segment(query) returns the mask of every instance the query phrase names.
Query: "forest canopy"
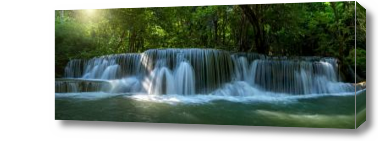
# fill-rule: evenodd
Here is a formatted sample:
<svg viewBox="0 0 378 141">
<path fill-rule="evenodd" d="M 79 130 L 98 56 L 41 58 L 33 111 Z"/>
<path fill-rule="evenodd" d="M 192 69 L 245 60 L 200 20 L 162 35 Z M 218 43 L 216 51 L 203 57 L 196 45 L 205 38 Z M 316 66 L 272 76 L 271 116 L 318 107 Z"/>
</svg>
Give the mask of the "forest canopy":
<svg viewBox="0 0 378 141">
<path fill-rule="evenodd" d="M 89 58 L 104 55 L 122 53 L 140 53 L 148 49 L 163 48 L 212 48 L 238 52 L 255 52 L 267 55 L 284 56 L 329 56 L 338 58 L 342 64 L 354 65 L 354 52 L 357 51 L 357 66 L 360 73 L 364 78 L 366 51 L 366 10 L 357 4 L 357 20 L 355 25 L 355 2 L 320 2 L 316 3 L 265 4 L 242 5 L 199 6 L 183 7 L 163 7 L 108 9 L 68 10 L 55 10 L 55 49 L 56 77 L 61 77 L 66 64 L 70 59 L 81 58 Z M 357 32 L 355 50 L 355 28 Z"/>
</svg>

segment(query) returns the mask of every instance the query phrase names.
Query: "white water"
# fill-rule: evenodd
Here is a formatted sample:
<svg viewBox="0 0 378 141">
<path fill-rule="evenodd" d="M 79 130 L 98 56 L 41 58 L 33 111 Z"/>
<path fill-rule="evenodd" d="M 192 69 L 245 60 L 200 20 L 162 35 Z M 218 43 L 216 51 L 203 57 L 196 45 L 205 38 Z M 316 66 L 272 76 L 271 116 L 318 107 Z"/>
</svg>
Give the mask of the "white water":
<svg viewBox="0 0 378 141">
<path fill-rule="evenodd" d="M 223 100 L 232 102 L 245 103 L 255 103 L 260 102 L 269 103 L 288 104 L 292 104 L 297 102 L 301 99 L 310 99 L 323 97 L 330 96 L 340 96 L 338 97 L 347 96 L 354 96 L 355 94 L 359 95 L 367 90 L 361 90 L 356 93 L 352 92 L 343 93 L 323 94 L 296 95 L 293 95 L 281 93 L 280 94 L 268 92 L 260 90 L 251 87 L 249 88 L 242 88 L 247 90 L 249 89 L 253 89 L 253 91 L 249 91 L 248 95 L 242 96 L 222 95 L 224 94 L 216 92 L 207 95 L 201 94 L 186 96 L 177 94 L 159 95 L 151 95 L 144 93 L 112 93 L 96 92 L 74 93 L 56 93 L 56 98 L 71 98 L 87 100 L 95 100 L 117 96 L 123 95 L 126 98 L 130 98 L 138 101 L 151 102 L 163 103 L 172 104 L 204 104 L 215 101 Z M 241 85 L 236 84 L 235 87 L 246 87 Z"/>
<path fill-rule="evenodd" d="M 115 96 L 124 95 L 121 93 L 113 93 L 97 92 L 82 92 L 78 93 L 56 93 L 55 96 L 57 98 L 72 98 L 84 100 L 97 100 L 105 98 L 113 97 Z"/>
<path fill-rule="evenodd" d="M 194 71 L 190 64 L 186 62 L 181 62 L 178 68 L 175 73 L 175 84 L 177 91 L 178 94 L 188 95 L 192 95 L 195 94 L 195 78 Z"/>
<path fill-rule="evenodd" d="M 173 75 L 171 71 L 167 68 L 165 67 L 161 67 L 163 68 L 158 68 L 154 70 L 151 74 L 150 79 L 151 77 L 151 82 L 152 83 L 148 84 L 148 94 L 154 95 L 169 94 L 175 94 L 176 92 L 175 84 L 175 80 Z"/>
<path fill-rule="evenodd" d="M 237 53 L 233 54 L 225 51 L 209 49 L 169 49 L 157 50 L 149 50 L 141 54 L 125 54 L 104 56 L 91 59 L 87 61 L 77 60 L 70 61 L 67 65 L 65 74 L 67 78 L 76 78 L 82 80 L 102 80 L 110 83 L 110 87 L 107 86 L 100 90 L 109 93 L 142 93 L 142 96 L 149 95 L 153 97 L 170 97 L 171 95 L 189 97 L 200 95 L 212 96 L 219 97 L 243 97 L 270 96 L 279 97 L 282 95 L 312 95 L 328 95 L 355 92 L 354 84 L 344 83 L 339 78 L 337 60 L 333 58 L 309 57 L 300 57 L 288 59 L 287 57 L 272 57 L 255 54 L 245 53 Z M 69 83 L 60 82 L 56 82 L 56 88 L 61 92 L 65 91 L 70 92 L 79 92 L 94 84 L 85 84 L 70 81 Z"/>
<path fill-rule="evenodd" d="M 330 95 L 322 94 L 316 94 L 295 96 L 289 95 L 278 95 L 273 94 L 273 95 L 269 94 L 249 96 L 231 96 L 209 95 L 196 95 L 186 96 L 174 94 L 170 95 L 150 95 L 138 93 L 134 94 L 115 93 L 93 92 L 87 92 L 83 93 L 55 93 L 56 98 L 71 98 L 87 100 L 95 100 L 112 97 L 117 96 L 124 95 L 125 98 L 130 98 L 139 101 L 152 102 L 172 104 L 204 104 L 215 101 L 222 100 L 233 102 L 244 103 L 250 103 L 261 102 L 270 103 L 291 104 L 297 102 L 301 99 L 307 99 L 323 97 L 328 96 L 354 96 L 356 93 L 350 93 L 328 94 Z M 360 90 L 362 91 L 357 92 L 357 96 L 360 93 L 365 90 Z"/>
<path fill-rule="evenodd" d="M 120 74 L 120 69 L 119 65 L 112 65 L 108 66 L 102 74 L 101 79 L 105 80 L 116 79 L 116 76 Z"/>
<path fill-rule="evenodd" d="M 141 84 L 139 80 L 135 77 L 130 77 L 128 78 L 127 78 L 115 80 L 110 81 L 111 86 L 110 91 L 110 92 L 115 93 L 123 93 L 128 92 L 133 93 L 141 91 Z"/>
</svg>

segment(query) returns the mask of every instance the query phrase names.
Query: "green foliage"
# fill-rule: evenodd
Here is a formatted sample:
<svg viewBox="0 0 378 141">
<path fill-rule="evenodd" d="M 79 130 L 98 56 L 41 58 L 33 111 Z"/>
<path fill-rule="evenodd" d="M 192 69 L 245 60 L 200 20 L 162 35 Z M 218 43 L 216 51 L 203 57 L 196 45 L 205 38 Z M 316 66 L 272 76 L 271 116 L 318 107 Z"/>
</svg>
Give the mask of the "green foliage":
<svg viewBox="0 0 378 141">
<path fill-rule="evenodd" d="M 348 63 L 352 65 L 353 67 L 356 62 L 356 66 L 357 70 L 365 72 L 366 70 L 366 50 L 358 48 L 356 49 L 354 49 L 350 51 L 348 56 L 347 59 Z"/>
<path fill-rule="evenodd" d="M 314 3 L 280 4 L 248 5 L 244 7 L 228 5 L 216 6 L 181 7 L 171 7 L 111 9 L 55 11 L 55 33 L 56 67 L 57 77 L 61 76 L 67 61 L 74 58 L 90 58 L 96 56 L 119 53 L 140 52 L 153 48 L 186 48 L 190 47 L 203 48 L 214 48 L 232 51 L 250 51 L 264 53 L 272 55 L 293 56 L 313 55 L 338 57 L 342 62 L 349 62 L 349 54 L 354 48 L 354 9 L 354 2 L 329 2 L 323 3 L 318 2 Z M 356 43 L 360 50 L 366 50 L 366 12 L 361 5 L 357 5 L 357 23 L 356 27 L 357 33 Z"/>
</svg>

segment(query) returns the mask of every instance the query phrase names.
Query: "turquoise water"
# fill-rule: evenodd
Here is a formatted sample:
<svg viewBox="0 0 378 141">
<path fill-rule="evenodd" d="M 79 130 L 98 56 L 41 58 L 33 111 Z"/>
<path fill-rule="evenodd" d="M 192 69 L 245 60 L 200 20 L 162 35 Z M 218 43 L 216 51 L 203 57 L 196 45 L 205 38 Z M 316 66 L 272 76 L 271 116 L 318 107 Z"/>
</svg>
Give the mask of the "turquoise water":
<svg viewBox="0 0 378 141">
<path fill-rule="evenodd" d="M 239 125 L 270 126 L 316 127 L 325 128 L 355 128 L 355 97 L 354 93 L 346 94 L 322 95 L 293 96 L 285 95 L 276 95 L 244 97 L 236 96 L 231 97 L 221 96 L 177 96 L 173 95 L 159 96 L 152 96 L 133 94 L 119 94 L 97 93 L 56 93 L 55 104 L 55 116 L 57 120 L 80 120 L 103 121 L 142 122 L 169 123 L 204 124 Z M 357 96 L 357 117 L 366 117 L 365 107 L 366 91 L 360 91 Z"/>
</svg>

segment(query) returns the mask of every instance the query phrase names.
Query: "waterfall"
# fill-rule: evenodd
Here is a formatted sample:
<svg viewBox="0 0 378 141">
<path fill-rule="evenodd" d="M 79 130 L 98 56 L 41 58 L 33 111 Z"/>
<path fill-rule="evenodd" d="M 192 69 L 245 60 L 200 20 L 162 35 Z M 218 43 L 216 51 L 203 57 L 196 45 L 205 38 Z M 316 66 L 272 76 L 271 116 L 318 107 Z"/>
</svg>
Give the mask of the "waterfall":
<svg viewBox="0 0 378 141">
<path fill-rule="evenodd" d="M 195 87 L 195 91 L 198 93 L 209 93 L 215 90 L 220 87 L 225 83 L 230 82 L 232 77 L 233 71 L 233 62 L 230 53 L 222 50 L 210 49 L 152 49 L 144 52 L 141 56 L 141 62 L 140 62 L 143 67 L 141 67 L 141 73 L 145 75 L 149 74 L 157 67 L 159 67 L 158 64 L 161 64 L 160 61 L 164 60 L 165 65 L 168 69 L 172 70 L 178 67 L 183 60 L 185 60 L 192 66 L 193 70 L 196 74 L 194 79 L 196 80 Z"/>
<path fill-rule="evenodd" d="M 102 74 L 101 79 L 116 79 L 116 76 L 118 76 L 120 72 L 120 68 L 119 65 L 112 65 L 108 66 Z"/>
<path fill-rule="evenodd" d="M 269 56 L 253 53 L 247 53 L 231 52 L 214 49 L 151 49 L 141 53 L 131 53 L 111 55 L 97 57 L 87 60 L 74 59 L 68 62 L 65 71 L 65 78 L 77 79 L 84 81 L 79 83 L 59 81 L 56 82 L 56 92 L 86 92 L 85 87 L 88 87 L 90 91 L 96 91 L 92 82 L 90 86 L 83 83 L 87 81 L 99 80 L 109 82 L 111 88 L 106 90 L 116 93 L 145 93 L 153 95 L 174 94 L 183 95 L 206 94 L 229 95 L 235 95 L 244 96 L 263 91 L 273 93 L 298 94 L 320 94 L 329 93 L 352 92 L 356 90 L 353 84 L 342 82 L 339 76 L 337 59 L 328 57 L 287 57 Z"/>
<path fill-rule="evenodd" d="M 104 79 L 108 80 L 113 79 L 118 79 L 122 78 L 126 76 L 133 76 L 139 74 L 140 70 L 140 62 L 141 54 L 130 53 L 128 54 L 121 54 L 96 57 L 89 60 L 82 60 L 76 59 L 69 61 L 65 69 L 65 78 L 74 78 L 95 79 Z"/>
<path fill-rule="evenodd" d="M 141 83 L 138 79 L 137 77 L 126 77 L 128 78 L 119 79 L 110 81 L 111 86 L 111 90 L 110 91 L 114 93 L 128 93 L 139 92 L 141 89 Z"/>
<path fill-rule="evenodd" d="M 151 81 L 148 88 L 148 94 L 158 95 L 165 94 L 176 94 L 175 82 L 174 77 L 169 69 L 165 67 L 161 67 L 163 68 L 158 68 L 156 69 L 152 72 Z"/>
<path fill-rule="evenodd" d="M 185 95 L 191 95 L 195 94 L 195 80 L 194 73 L 193 69 L 189 63 L 185 62 L 181 62 L 178 68 L 175 73 L 175 81 L 177 92 L 177 93 Z"/>
<path fill-rule="evenodd" d="M 82 92 L 98 92 L 100 91 L 105 92 L 109 92 L 110 88 L 110 84 L 108 82 L 104 81 L 88 81 L 84 80 L 66 79 L 57 79 L 55 82 L 55 92 L 60 93 Z"/>
<path fill-rule="evenodd" d="M 74 60 L 70 60 L 67 64 L 65 68 L 65 71 L 64 76 L 67 78 L 74 78 L 81 77 L 82 75 L 82 71 L 84 63 L 83 60 L 77 59 L 72 59 Z"/>
<path fill-rule="evenodd" d="M 240 57 L 236 60 L 234 60 L 235 68 L 235 79 L 241 81 L 245 81 L 243 80 L 248 79 L 249 76 L 247 70 L 248 72 L 248 67 L 249 65 L 246 57 Z"/>
<path fill-rule="evenodd" d="M 337 69 L 334 69 L 338 66 L 334 63 L 337 60 L 329 58 L 309 61 L 304 58 L 302 59 L 274 59 L 256 60 L 251 64 L 250 71 L 250 77 L 249 83 L 253 85 L 257 85 L 265 90 L 276 92 L 296 94 L 326 93 L 335 92 L 347 92 L 352 89 L 345 89 L 345 86 L 341 86 L 342 83 L 338 83 Z M 342 84 L 344 85 L 348 85 L 352 88 L 354 86 L 351 84 Z M 334 87 L 329 87 L 332 85 Z"/>
</svg>

